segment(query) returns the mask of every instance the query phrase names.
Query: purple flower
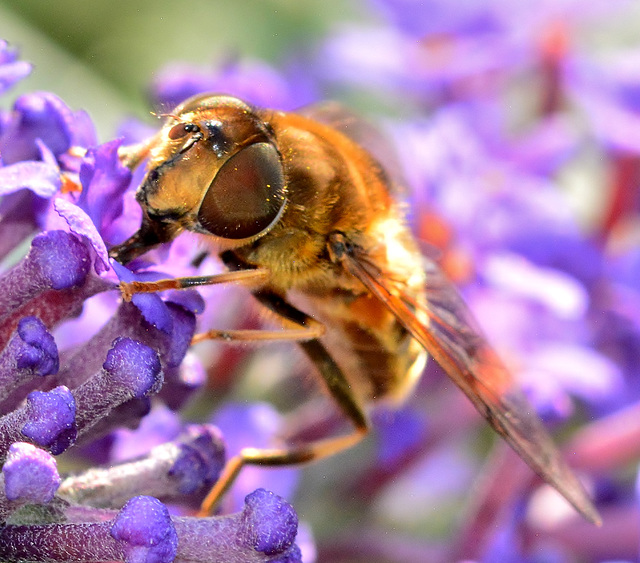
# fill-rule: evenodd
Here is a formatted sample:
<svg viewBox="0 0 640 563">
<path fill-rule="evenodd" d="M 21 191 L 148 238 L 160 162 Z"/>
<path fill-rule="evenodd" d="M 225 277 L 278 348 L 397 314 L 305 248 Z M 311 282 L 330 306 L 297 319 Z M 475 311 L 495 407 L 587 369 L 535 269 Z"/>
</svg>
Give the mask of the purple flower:
<svg viewBox="0 0 640 563">
<path fill-rule="evenodd" d="M 200 561 L 204 563 L 221 561 L 236 562 L 265 562 L 296 563 L 302 561 L 300 552 L 294 542 L 297 528 L 297 518 L 291 506 L 275 495 L 261 489 L 247 497 L 245 507 L 241 512 L 224 517 L 208 518 L 172 518 L 164 505 L 152 496 L 138 496 L 133 498 L 115 515 L 105 510 L 94 523 L 75 522 L 71 510 L 69 522 L 42 525 L 33 529 L 38 535 L 30 535 L 30 527 L 23 525 L 5 525 L 0 531 L 0 552 L 6 562 L 25 560 L 41 561 L 104 560 L 171 562 Z M 75 517 L 88 517 L 79 508 Z M 61 537 L 65 539 L 64 544 L 55 540 Z"/>
<path fill-rule="evenodd" d="M 66 450 L 76 439 L 78 429 L 76 423 L 76 399 L 66 387 L 62 386 L 55 388 L 48 392 L 34 391 L 27 396 L 26 409 L 17 409 L 2 419 L 6 426 L 5 438 L 12 437 L 12 431 L 19 431 L 18 435 L 30 440 L 39 446 L 48 448 L 53 454 L 59 454 Z"/>
<path fill-rule="evenodd" d="M 107 247 L 128 237 L 139 225 L 140 209 L 133 197 L 133 173 L 119 161 L 119 139 L 97 146 L 91 122 L 83 112 L 73 111 L 53 94 L 43 92 L 21 95 L 10 112 L 0 112 L 1 256 L 12 257 L 0 275 L 3 291 L 0 300 L 0 459 L 4 460 L 0 512 L 5 534 L 0 540 L 1 560 L 78 560 L 175 561 L 178 546 L 202 548 L 202 538 L 208 537 L 208 560 L 221 560 L 216 554 L 231 550 L 230 560 L 298 561 L 297 518 L 291 506 L 266 491 L 250 498 L 245 514 L 214 518 L 197 534 L 188 520 L 174 520 L 164 502 L 177 514 L 195 511 L 219 476 L 225 462 L 225 446 L 220 431 L 213 427 L 188 425 L 174 413 L 174 423 L 157 429 L 153 444 L 146 432 L 137 432 L 138 452 L 124 460 L 117 439 L 127 429 L 135 428 L 148 412 L 162 413 L 161 401 L 177 411 L 205 381 L 201 363 L 192 355 L 185 361 L 204 302 L 195 291 L 135 295 L 132 303 L 119 301 L 118 280 L 151 280 L 187 272 L 188 261 L 178 260 L 168 274 L 151 273 L 142 259 L 134 272 L 110 261 Z M 93 467 L 60 478 L 53 457 L 63 453 L 78 466 L 96 458 L 110 463 L 108 469 Z M 7 79 L 18 78 L 19 68 L 10 69 L 13 60 L 2 44 L 0 67 Z"/>
<path fill-rule="evenodd" d="M 59 357 L 57 347 L 51 334 L 37 317 L 23 317 L 19 322 L 15 332 L 0 355 L 0 383 L 2 387 L 0 391 L 0 400 L 3 400 L 22 383 L 28 381 L 35 375 L 44 376 L 57 373 L 59 366 Z"/>
<path fill-rule="evenodd" d="M 6 499 L 12 501 L 28 502 L 46 504 L 53 499 L 60 483 L 60 477 L 57 470 L 55 459 L 44 451 L 30 444 L 16 442 L 10 448 L 5 462 L 2 469 Z"/>
<path fill-rule="evenodd" d="M 121 544 L 124 552 L 125 561 L 151 561 L 161 563 L 173 561 L 177 550 L 178 536 L 171 523 L 168 511 L 158 500 L 151 497 L 138 496 L 131 499 L 117 515 L 110 530 L 111 536 Z"/>
<path fill-rule="evenodd" d="M 90 143 L 95 143 L 95 134 L 84 113 L 71 111 L 62 100 L 53 94 L 45 92 L 37 92 L 21 96 L 15 103 L 12 112 L 0 114 L 0 149 L 2 153 L 2 159 L 5 165 L 20 161 L 37 160 L 41 159 L 41 149 L 39 145 L 43 144 L 54 156 L 59 157 L 75 146 L 85 146 Z"/>
<path fill-rule="evenodd" d="M 121 142 L 116 140 L 94 148 L 90 148 L 82 162 L 79 174 L 82 190 L 76 204 L 88 214 L 93 224 L 106 241 L 114 240 L 121 242 L 122 237 L 112 232 L 123 218 L 123 196 L 131 184 L 132 172 L 122 164 L 118 157 L 118 152 Z M 127 226 L 131 228 L 130 220 Z"/>
<path fill-rule="evenodd" d="M 226 518 L 184 519 L 176 522 L 180 537 L 185 539 L 179 547 L 176 561 L 218 561 L 241 562 L 261 561 L 287 563 L 296 563 L 302 561 L 300 552 L 294 541 L 297 531 L 297 517 L 292 507 L 281 498 L 263 489 L 259 489 L 246 497 L 243 510 Z M 198 538 L 227 538 L 227 541 L 213 542 L 204 542 Z"/>
<path fill-rule="evenodd" d="M 12 85 L 30 74 L 33 66 L 27 62 L 17 60 L 17 52 L 13 49 L 11 49 L 6 41 L 0 39 L 0 94 L 2 94 L 12 86 Z"/>
<path fill-rule="evenodd" d="M 221 434 L 214 426 L 189 426 L 181 436 L 170 442 L 164 442 L 148 451 L 144 455 L 104 468 L 92 468 L 80 474 L 70 476 L 64 479 L 59 490 L 59 495 L 75 503 L 101 507 L 122 506 L 128 499 L 137 494 L 145 494 L 155 496 L 166 502 L 197 505 L 218 477 L 224 464 L 225 450 Z"/>
</svg>

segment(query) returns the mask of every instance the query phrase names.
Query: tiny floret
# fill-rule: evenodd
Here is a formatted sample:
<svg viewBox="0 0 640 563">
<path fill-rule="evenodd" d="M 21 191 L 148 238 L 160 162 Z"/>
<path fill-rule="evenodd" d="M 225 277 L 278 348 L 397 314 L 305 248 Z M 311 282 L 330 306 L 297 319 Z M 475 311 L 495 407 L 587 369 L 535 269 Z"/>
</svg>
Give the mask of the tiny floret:
<svg viewBox="0 0 640 563">
<path fill-rule="evenodd" d="M 178 538 L 167 509 L 162 503 L 153 497 L 139 496 L 131 499 L 122 509 L 116 518 L 111 530 L 112 537 L 124 544 L 125 562 L 130 563 L 169 563 L 174 560 L 177 549 Z"/>
<path fill-rule="evenodd" d="M 60 478 L 55 460 L 50 454 L 31 444 L 18 442 L 13 444 L 9 449 L 7 459 L 2 469 L 6 495 L 9 500 L 16 501 L 39 503 L 47 503 L 52 500 L 60 483 Z"/>
<path fill-rule="evenodd" d="M 297 533 L 298 520 L 297 515 L 293 507 L 280 497 L 264 489 L 258 489 L 245 497 L 245 508 L 242 515 L 243 524 L 241 528 L 244 542 L 265 555 L 272 555 L 282 552 L 293 544 Z"/>
<path fill-rule="evenodd" d="M 136 397 L 141 397 L 153 391 L 157 383 L 162 368 L 157 353 L 149 347 L 135 340 L 128 338 L 119 338 L 114 341 L 113 346 L 107 354 L 103 367 L 112 378 L 130 387 Z"/>
<path fill-rule="evenodd" d="M 75 419 L 76 413 L 76 406 L 74 398 L 68 388 L 61 386 L 47 392 L 34 391 L 27 396 L 27 420 L 22 429 L 22 434 L 38 445 L 46 448 L 55 455 L 63 452 L 75 441 L 76 435 Z"/>
<path fill-rule="evenodd" d="M 81 285 L 84 281 L 89 271 L 91 263 L 89 253 L 85 245 L 72 234 L 57 230 L 41 234 L 33 239 L 30 256 L 38 268 L 44 282 L 48 284 L 50 288 L 58 290 L 67 289 Z"/>
<path fill-rule="evenodd" d="M 53 337 L 40 320 L 36 317 L 26 317 L 21 319 L 18 325 L 18 333 L 23 343 L 23 345 L 16 355 L 17 357 L 17 367 L 20 369 L 31 369 L 35 374 L 43 376 L 58 372 L 59 362 L 58 351 Z"/>
</svg>

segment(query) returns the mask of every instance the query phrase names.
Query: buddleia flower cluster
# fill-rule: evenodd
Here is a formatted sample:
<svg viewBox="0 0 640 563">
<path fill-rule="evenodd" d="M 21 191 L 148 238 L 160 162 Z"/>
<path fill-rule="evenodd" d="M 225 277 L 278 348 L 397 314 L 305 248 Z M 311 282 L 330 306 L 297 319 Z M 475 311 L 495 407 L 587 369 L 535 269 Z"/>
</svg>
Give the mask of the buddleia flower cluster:
<svg viewBox="0 0 640 563">
<path fill-rule="evenodd" d="M 195 330 L 196 316 L 205 306 L 196 292 L 141 296 L 128 303 L 119 299 L 118 277 L 110 264 L 106 245 L 135 227 L 136 215 L 127 216 L 123 195 L 132 182 L 132 173 L 119 162 L 119 140 L 98 145 L 89 115 L 71 110 L 54 93 L 36 92 L 20 96 L 11 107 L 0 112 L 0 256 L 5 267 L 0 280 L 0 409 L 0 458 L 3 464 L 0 480 L 0 558 L 3 562 L 20 561 L 199 561 L 300 561 L 300 551 L 295 543 L 298 521 L 294 509 L 284 499 L 260 487 L 246 496 L 239 512 L 210 518 L 190 517 L 217 478 L 225 462 L 225 444 L 220 430 L 209 424 L 186 424 L 159 408 L 149 424 L 127 439 L 145 444 L 126 460 L 126 437 L 117 438 L 117 433 L 136 428 L 156 404 L 178 409 L 202 379 L 198 363 L 183 362 Z M 5 42 L 0 45 L 0 82 L 2 93 L 31 70 Z M 59 460 L 74 471 L 59 472 Z"/>
</svg>

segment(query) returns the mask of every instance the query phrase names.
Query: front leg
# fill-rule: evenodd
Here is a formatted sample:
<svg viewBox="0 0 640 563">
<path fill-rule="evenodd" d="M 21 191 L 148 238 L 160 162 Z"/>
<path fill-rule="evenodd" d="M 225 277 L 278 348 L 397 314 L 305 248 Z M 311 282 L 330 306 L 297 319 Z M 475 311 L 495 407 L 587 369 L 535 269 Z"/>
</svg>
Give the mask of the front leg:
<svg viewBox="0 0 640 563">
<path fill-rule="evenodd" d="M 156 293 L 161 291 L 191 288 L 201 286 L 214 285 L 228 283 L 236 283 L 251 288 L 258 287 L 265 284 L 269 279 L 269 270 L 258 268 L 259 269 L 244 270 L 225 272 L 208 276 L 198 276 L 164 279 L 156 281 L 144 281 L 122 282 L 118 285 L 125 301 L 130 301 L 133 295 L 137 293 Z"/>
</svg>

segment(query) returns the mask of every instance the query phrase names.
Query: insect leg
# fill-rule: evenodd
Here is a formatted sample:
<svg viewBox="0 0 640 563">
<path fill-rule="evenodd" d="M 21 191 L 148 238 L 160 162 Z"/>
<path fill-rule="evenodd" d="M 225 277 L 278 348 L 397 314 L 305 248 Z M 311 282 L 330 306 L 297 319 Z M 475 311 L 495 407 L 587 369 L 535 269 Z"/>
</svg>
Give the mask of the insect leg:
<svg viewBox="0 0 640 563">
<path fill-rule="evenodd" d="M 252 329 L 240 330 L 233 329 L 229 330 L 212 329 L 205 332 L 196 334 L 192 339 L 191 344 L 195 344 L 207 340 L 221 340 L 229 342 L 266 341 L 300 341 L 316 339 L 324 334 L 325 330 L 324 325 L 312 319 L 313 322 L 307 327 L 297 329 L 275 330 Z"/>
<path fill-rule="evenodd" d="M 139 282 L 121 282 L 119 287 L 124 300 L 129 302 L 133 295 L 139 293 L 153 293 L 161 291 L 227 283 L 237 283 L 245 285 L 256 285 L 266 280 L 268 276 L 267 270 L 255 269 L 248 269 L 221 273 L 210 276 L 176 278 L 155 281 Z M 308 316 L 301 328 L 274 331 L 266 330 L 219 330 L 215 329 L 194 335 L 192 345 L 207 340 L 242 341 L 295 341 L 316 339 L 323 335 L 325 331 L 323 324 Z M 300 323 L 295 323 L 298 328 Z"/>
<path fill-rule="evenodd" d="M 200 276 L 166 279 L 155 281 L 147 281 L 121 282 L 119 286 L 122 296 L 125 301 L 130 301 L 133 295 L 137 293 L 154 293 L 167 290 L 176 289 L 183 289 L 200 286 L 227 283 L 238 283 L 242 285 L 251 286 L 259 285 L 267 281 L 269 274 L 267 270 L 263 269 L 249 269 L 222 273 L 208 276 Z"/>
<path fill-rule="evenodd" d="M 348 434 L 315 441 L 306 444 L 270 449 L 245 448 L 228 462 L 222 474 L 201 505 L 199 515 L 208 516 L 222 496 L 231 486 L 245 465 L 258 465 L 275 467 L 299 464 L 333 455 L 358 443 L 369 432 L 369 423 L 366 415 L 359 403 L 342 371 L 318 339 L 306 340 L 298 344 L 317 368 L 328 390 L 343 412 L 355 426 L 355 430 Z M 310 317 L 292 306 L 279 296 L 268 292 L 258 292 L 254 295 L 263 304 L 287 320 L 303 326 L 309 322 Z"/>
<path fill-rule="evenodd" d="M 277 314 L 279 319 L 287 324 L 291 324 L 295 327 L 282 330 L 248 329 L 244 330 L 225 330 L 213 329 L 195 335 L 192 340 L 192 345 L 206 340 L 243 341 L 309 341 L 320 338 L 325 332 L 325 327 L 322 323 L 290 306 L 281 298 L 271 293 L 265 292 L 254 292 L 254 296 L 264 305 Z M 292 310 L 285 309 L 285 305 Z"/>
</svg>

